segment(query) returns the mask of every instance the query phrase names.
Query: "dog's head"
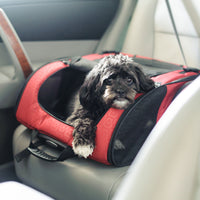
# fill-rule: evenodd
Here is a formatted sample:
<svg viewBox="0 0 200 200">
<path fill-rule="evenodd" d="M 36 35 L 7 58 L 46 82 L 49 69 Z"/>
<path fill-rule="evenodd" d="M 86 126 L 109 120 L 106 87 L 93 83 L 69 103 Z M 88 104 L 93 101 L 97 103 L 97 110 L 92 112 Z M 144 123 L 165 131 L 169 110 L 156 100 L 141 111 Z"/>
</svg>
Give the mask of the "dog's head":
<svg viewBox="0 0 200 200">
<path fill-rule="evenodd" d="M 140 65 L 127 56 L 120 54 L 116 55 L 111 55 L 104 58 L 90 71 L 85 80 L 80 90 L 80 101 L 82 105 L 86 108 L 90 110 L 99 109 L 103 109 L 102 106 L 107 107 L 114 107 L 120 109 L 124 109 L 134 102 L 135 93 L 146 92 L 154 88 L 154 82 L 142 72 Z"/>
</svg>

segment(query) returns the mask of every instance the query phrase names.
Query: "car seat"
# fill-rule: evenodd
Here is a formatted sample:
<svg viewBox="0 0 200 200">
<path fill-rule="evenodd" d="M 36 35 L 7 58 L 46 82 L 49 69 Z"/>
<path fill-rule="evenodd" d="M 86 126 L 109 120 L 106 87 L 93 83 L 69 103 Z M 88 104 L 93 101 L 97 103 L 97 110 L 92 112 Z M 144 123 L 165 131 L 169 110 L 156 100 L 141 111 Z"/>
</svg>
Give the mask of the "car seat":
<svg viewBox="0 0 200 200">
<path fill-rule="evenodd" d="M 142 165 L 138 164 L 145 154 L 153 148 L 152 146 L 141 151 L 132 165 L 130 171 L 127 172 L 128 167 L 117 168 L 112 166 L 106 166 L 94 161 L 77 158 L 69 159 L 63 162 L 50 163 L 31 156 L 19 163 L 15 163 L 16 172 L 18 177 L 25 183 L 57 199 L 111 199 L 116 192 L 123 178 L 126 173 L 131 173 L 132 167 L 144 168 Z M 114 21 L 111 25 L 112 28 L 105 34 L 100 43 L 97 52 L 118 50 L 130 53 L 162 59 L 166 61 L 178 63 L 183 63 L 183 59 L 175 36 L 171 24 L 166 8 L 164 0 L 139 0 L 128 28 L 127 35 L 123 37 L 126 34 L 119 34 L 116 38 L 109 34 L 118 26 L 118 22 Z M 197 41 L 198 37 L 197 32 L 184 6 L 183 1 L 170 1 L 172 7 L 177 12 L 180 7 L 181 15 L 187 23 L 187 29 L 182 28 L 182 23 L 181 19 L 176 23 L 180 34 L 185 36 L 180 36 L 186 56 L 188 62 L 191 66 L 195 66 L 199 64 L 199 49 Z M 28 129 L 21 125 L 15 131 L 13 142 L 13 151 L 15 155 L 26 147 L 30 139 L 30 134 Z M 142 173 L 138 174 L 137 180 L 141 187 L 145 185 L 145 190 L 138 191 L 138 193 L 145 193 L 149 190 L 145 182 L 153 167 L 149 166 L 146 177 Z M 161 126 L 156 126 L 154 130 L 157 134 L 158 150 L 160 147 L 159 142 L 162 135 L 162 130 L 166 132 L 167 128 L 164 124 Z M 127 197 L 120 198 L 124 188 L 122 184 L 122 192 L 118 194 L 114 197 L 120 200 Z M 170 153 L 163 153 L 163 160 L 167 156 L 170 163 Z M 166 169 L 166 172 L 160 171 L 160 177 L 167 175 L 168 169 Z M 154 182 L 149 184 L 151 188 L 155 188 Z M 167 122 L 172 117 L 170 116 L 164 118 Z M 137 184 L 135 184 L 133 189 L 137 190 Z M 195 6 L 197 1 L 191 1 Z M 187 127 L 193 126 L 193 122 Z M 149 163 L 146 161 L 146 169 Z M 186 46 L 191 47 L 185 50 Z M 151 179 L 154 180 L 153 173 Z M 199 5 L 195 7 L 200 9 Z M 151 138 L 146 141 L 151 141 Z M 183 157 L 183 160 L 188 158 Z M 180 104 L 183 102 L 179 100 Z M 106 41 L 110 41 L 108 44 Z M 176 128 L 174 125 L 172 128 Z M 163 137 L 167 137 L 165 134 Z M 170 180 L 173 182 L 173 178 Z M 177 6 L 177 4 L 182 6 Z"/>
</svg>

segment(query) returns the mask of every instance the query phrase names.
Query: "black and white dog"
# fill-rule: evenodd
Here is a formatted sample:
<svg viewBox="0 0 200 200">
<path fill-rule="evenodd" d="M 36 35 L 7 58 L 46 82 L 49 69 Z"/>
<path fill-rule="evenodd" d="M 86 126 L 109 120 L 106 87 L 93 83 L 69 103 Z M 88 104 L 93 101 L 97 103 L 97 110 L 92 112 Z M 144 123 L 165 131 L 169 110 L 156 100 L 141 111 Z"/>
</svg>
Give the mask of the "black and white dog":
<svg viewBox="0 0 200 200">
<path fill-rule="evenodd" d="M 104 58 L 90 71 L 86 77 L 84 82 L 79 91 L 75 106 L 72 115 L 67 118 L 66 122 L 70 124 L 74 127 L 73 136 L 73 141 L 72 145 L 74 153 L 81 157 L 87 158 L 93 152 L 95 145 L 96 120 L 110 107 L 113 107 L 119 109 L 125 109 L 134 102 L 134 98 L 137 92 L 147 92 L 155 87 L 153 81 L 147 76 L 143 73 L 139 64 L 133 61 L 133 59 L 128 57 L 121 54 L 111 55 Z"/>
</svg>

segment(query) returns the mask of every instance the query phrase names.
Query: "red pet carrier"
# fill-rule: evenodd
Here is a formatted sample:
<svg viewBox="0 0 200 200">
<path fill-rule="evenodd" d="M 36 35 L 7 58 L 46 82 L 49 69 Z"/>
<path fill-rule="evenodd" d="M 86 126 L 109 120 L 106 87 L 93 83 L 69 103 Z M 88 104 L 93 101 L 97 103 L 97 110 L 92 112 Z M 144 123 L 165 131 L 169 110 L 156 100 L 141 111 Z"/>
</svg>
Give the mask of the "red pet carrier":
<svg viewBox="0 0 200 200">
<path fill-rule="evenodd" d="M 25 85 L 19 98 L 16 113 L 17 119 L 23 124 L 33 131 L 32 140 L 27 148 L 15 157 L 19 161 L 29 153 L 46 160 L 51 161 L 60 161 L 68 158 L 74 156 L 71 146 L 72 146 L 73 136 L 72 138 L 73 127 L 66 124 L 64 120 L 67 118 L 65 108 L 70 98 L 83 82 L 86 75 L 93 66 L 102 58 L 110 54 L 94 54 L 80 57 L 65 58 L 46 64 L 30 75 Z M 101 119 L 97 123 L 96 137 L 95 141 L 96 145 L 93 154 L 89 158 L 108 165 L 122 166 L 129 165 L 135 157 L 150 132 L 180 90 L 187 84 L 199 75 L 199 70 L 192 69 L 144 57 L 128 55 L 133 58 L 135 62 L 142 64 L 144 72 L 148 73 L 156 83 L 157 87 L 145 94 L 138 94 L 134 103 L 125 110 L 110 108 Z M 52 146 L 60 152 L 59 155 L 51 155 L 39 147 L 44 144 Z"/>
</svg>

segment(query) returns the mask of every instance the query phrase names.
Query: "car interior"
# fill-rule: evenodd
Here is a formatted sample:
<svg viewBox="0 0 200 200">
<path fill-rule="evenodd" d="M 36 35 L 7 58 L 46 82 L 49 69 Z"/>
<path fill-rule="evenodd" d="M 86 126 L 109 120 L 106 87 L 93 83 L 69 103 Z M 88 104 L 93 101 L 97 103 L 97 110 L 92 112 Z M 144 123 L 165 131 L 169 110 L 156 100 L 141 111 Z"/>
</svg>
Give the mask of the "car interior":
<svg viewBox="0 0 200 200">
<path fill-rule="evenodd" d="M 79 56 L 96 53 L 111 52 L 121 52 L 153 58 L 171 63 L 184 65 L 199 69 L 200 59 L 200 7 L 198 0 L 107 0 L 95 0 L 91 1 L 85 0 L 39 0 L 35 1 L 27 0 L 0 0 L 0 125 L 1 129 L 0 140 L 0 183 L 1 199 L 7 199 L 14 197 L 23 197 L 31 199 L 91 199 L 102 200 L 106 199 L 123 200 L 137 199 L 144 200 L 150 199 L 155 200 L 195 200 L 200 199 L 200 184 L 199 167 L 200 145 L 199 124 L 200 110 L 198 105 L 200 98 L 200 78 L 198 77 L 177 96 L 151 132 L 131 165 L 123 167 L 108 166 L 92 160 L 75 157 L 59 162 L 47 162 L 32 155 L 18 163 L 13 157 L 29 145 L 32 131 L 18 122 L 15 115 L 16 101 L 28 76 L 42 65 L 57 59 L 69 56 Z M 167 4 L 170 3 L 170 10 Z"/>
</svg>

